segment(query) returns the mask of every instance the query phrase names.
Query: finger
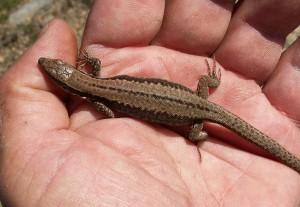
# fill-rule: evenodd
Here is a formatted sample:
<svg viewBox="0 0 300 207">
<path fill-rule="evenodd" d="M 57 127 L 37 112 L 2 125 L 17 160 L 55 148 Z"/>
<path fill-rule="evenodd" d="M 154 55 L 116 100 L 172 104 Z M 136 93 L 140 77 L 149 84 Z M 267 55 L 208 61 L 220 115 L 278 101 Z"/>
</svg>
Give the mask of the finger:
<svg viewBox="0 0 300 207">
<path fill-rule="evenodd" d="M 95 1 L 91 11 L 86 26 L 82 46 L 84 48 L 88 45 L 96 44 L 108 47 L 118 48 L 121 47 L 129 46 L 148 45 L 151 40 L 153 39 L 160 27 L 162 21 L 164 8 L 164 1 L 160 0 L 137 1 L 115 0 L 104 0 L 100 1 Z"/>
<path fill-rule="evenodd" d="M 59 58 L 75 63 L 76 45 L 75 37 L 70 27 L 62 21 L 58 20 L 54 20 L 48 24 L 34 45 L 25 52 L 20 58 L 0 79 L 0 133 L 1 153 L 0 172 L 1 192 L 6 201 L 11 203 L 22 200 L 24 193 L 24 189 L 28 189 L 28 182 L 32 177 L 32 166 L 34 166 L 34 171 L 36 172 L 34 161 L 36 153 L 42 144 L 51 142 L 53 140 L 45 138 L 53 128 L 62 128 L 68 126 L 68 115 L 61 101 L 54 95 L 45 91 L 57 91 L 50 82 L 47 82 L 46 77 L 39 68 L 37 64 L 39 57 Z M 28 167 L 30 160 L 32 165 Z M 14 197 L 10 195 L 21 195 Z M 44 159 L 39 157 L 39 161 Z"/>
<path fill-rule="evenodd" d="M 204 54 L 211 54 L 220 43 L 224 36 L 228 26 L 230 19 L 234 1 L 230 0 L 224 1 L 189 0 L 185 1 L 179 0 L 173 0 L 171 1 L 166 1 L 165 17 L 164 18 L 161 30 L 155 40 L 157 44 L 165 46 L 174 49 L 182 50 L 191 53 Z"/>
<path fill-rule="evenodd" d="M 259 82 L 262 82 L 267 79 L 275 67 L 281 54 L 286 37 L 300 22 L 300 2 L 295 0 L 289 1 L 272 0 L 260 1 L 256 1 L 244 0 L 238 5 L 237 10 L 233 17 L 223 42 L 216 52 L 218 61 L 226 68 L 237 72 L 249 78 L 253 78 Z"/>
<path fill-rule="evenodd" d="M 71 29 L 67 24 L 60 20 L 55 20 L 50 22 L 34 45 L 25 52 L 22 56 L 1 78 L 0 84 L 1 104 L 0 114 L 4 123 L 1 124 L 3 130 L 1 138 L 3 142 L 8 141 L 11 137 L 15 137 L 15 147 L 22 142 L 33 143 L 32 140 L 40 137 L 36 136 L 32 136 L 32 133 L 38 133 L 46 129 L 66 126 L 68 123 L 65 108 L 57 97 L 49 93 L 45 93 L 45 91 L 56 91 L 58 94 L 58 88 L 48 81 L 46 77 L 39 68 L 37 62 L 40 57 L 60 58 L 72 63 L 75 63 L 76 43 L 74 35 Z"/>
<path fill-rule="evenodd" d="M 300 117 L 300 102 L 299 98 L 300 84 L 299 86 L 300 78 L 299 70 L 300 68 L 300 63 L 299 59 L 300 53 L 300 37 L 298 40 L 289 47 L 283 54 L 274 72 L 271 77 L 265 85 L 263 89 L 264 92 L 274 107 L 283 114 L 284 114 L 295 124 L 290 124 L 288 129 L 286 131 L 286 137 L 290 137 L 290 144 L 293 149 L 295 154 L 300 158 L 300 139 L 299 141 L 300 133 L 299 127 Z"/>
</svg>

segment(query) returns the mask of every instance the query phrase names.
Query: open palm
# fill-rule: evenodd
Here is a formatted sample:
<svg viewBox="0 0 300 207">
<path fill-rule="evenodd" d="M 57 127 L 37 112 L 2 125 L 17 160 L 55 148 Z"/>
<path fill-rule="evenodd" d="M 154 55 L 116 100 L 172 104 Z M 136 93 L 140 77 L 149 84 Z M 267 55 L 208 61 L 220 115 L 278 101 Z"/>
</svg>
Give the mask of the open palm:
<svg viewBox="0 0 300 207">
<path fill-rule="evenodd" d="M 184 138 L 188 128 L 169 128 L 126 117 L 107 119 L 93 108 L 91 104 L 64 92 L 47 77 L 37 65 L 38 57 L 59 58 L 75 66 L 77 49 L 74 36 L 70 28 L 61 20 L 53 20 L 40 38 L 0 80 L 1 140 L 2 148 L 0 193 L 5 204 L 16 206 L 102 206 L 232 206 L 236 205 L 251 206 L 295 206 L 300 200 L 300 177 L 298 173 L 275 160 L 269 155 L 223 127 L 207 123 L 205 127 L 209 134 L 208 139 L 201 148 L 201 162 L 195 145 Z M 295 42 L 281 57 L 281 48 L 287 34 L 299 24 L 300 3 L 294 3 L 277 1 L 277 7 L 272 6 L 275 1 L 267 1 L 254 5 L 248 1 L 242 1 L 232 16 L 233 2 L 217 3 L 213 1 L 163 1 L 154 0 L 142 3 L 133 1 L 96 1 L 89 16 L 82 45 L 89 53 L 102 61 L 101 76 L 106 77 L 123 74 L 141 77 L 156 77 L 179 83 L 195 90 L 200 75 L 206 73 L 205 60 L 214 50 L 222 72 L 221 86 L 214 91 L 209 99 L 238 115 L 279 143 L 300 159 L 300 133 L 298 124 L 300 120 L 300 100 L 296 96 L 299 86 L 300 77 L 295 68 L 300 68 L 299 56 L 300 41 Z"/>
</svg>

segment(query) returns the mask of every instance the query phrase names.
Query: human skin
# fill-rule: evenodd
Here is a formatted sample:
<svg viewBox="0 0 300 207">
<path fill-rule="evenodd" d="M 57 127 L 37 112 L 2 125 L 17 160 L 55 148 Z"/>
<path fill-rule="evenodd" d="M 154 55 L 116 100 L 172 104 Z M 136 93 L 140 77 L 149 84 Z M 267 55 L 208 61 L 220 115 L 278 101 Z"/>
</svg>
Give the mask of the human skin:
<svg viewBox="0 0 300 207">
<path fill-rule="evenodd" d="M 4 206 L 231 206 L 298 206 L 300 195 L 300 177 L 298 173 L 228 130 L 214 124 L 204 124 L 209 136 L 201 148 L 201 162 L 195 145 L 184 138 L 188 128 L 170 128 L 126 117 L 107 119 L 89 103 L 65 92 L 52 82 L 37 64 L 38 57 L 58 58 L 76 66 L 77 45 L 73 32 L 65 22 L 55 19 L 49 23 L 38 39 L 0 79 L 0 141 L 1 145 L 0 174 L 0 193 Z M 175 0 L 166 2 L 157 0 L 146 1 L 100 0 L 95 2 L 88 19 L 81 47 L 102 61 L 102 77 L 124 74 L 140 77 L 156 77 L 179 83 L 195 90 L 200 75 L 208 73 L 204 60 L 214 52 L 222 73 L 221 85 L 210 93 L 209 100 L 222 106 L 242 118 L 279 143 L 300 159 L 300 95 L 300 43 L 299 39 L 282 54 L 282 47 L 286 37 L 300 22 L 300 2 L 275 0 L 255 1 L 246 0 L 235 6 L 233 17 L 233 1 Z"/>
</svg>

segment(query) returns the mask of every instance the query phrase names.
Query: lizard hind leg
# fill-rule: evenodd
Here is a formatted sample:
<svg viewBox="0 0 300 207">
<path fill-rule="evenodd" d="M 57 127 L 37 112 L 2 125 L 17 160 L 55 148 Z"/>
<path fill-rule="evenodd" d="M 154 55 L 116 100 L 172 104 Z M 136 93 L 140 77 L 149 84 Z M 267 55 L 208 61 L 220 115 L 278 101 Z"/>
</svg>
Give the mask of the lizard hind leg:
<svg viewBox="0 0 300 207">
<path fill-rule="evenodd" d="M 202 75 L 199 80 L 196 94 L 200 97 L 204 99 L 207 99 L 209 94 L 209 87 L 218 87 L 220 84 L 221 77 L 221 73 L 219 69 L 218 74 L 217 76 L 216 67 L 216 60 L 214 54 L 213 55 L 213 67 L 211 68 L 207 60 L 205 58 L 206 66 L 207 64 L 208 75 Z M 197 143 L 197 148 L 201 161 L 201 156 L 200 149 L 207 137 L 207 132 L 203 131 L 203 124 L 201 120 L 197 120 L 199 121 L 195 121 L 191 128 L 189 136 L 189 140 L 193 142 Z"/>
<path fill-rule="evenodd" d="M 201 129 L 203 129 L 203 123 L 200 121 L 196 121 L 191 127 L 190 133 L 189 136 L 189 140 L 195 143 L 197 143 L 197 148 L 200 158 L 200 162 L 201 160 L 201 154 L 200 149 L 207 137 L 207 133 Z"/>
<path fill-rule="evenodd" d="M 92 101 L 92 103 L 99 112 L 103 113 L 106 117 L 110 118 L 114 118 L 115 116 L 113 111 L 102 103 L 98 102 Z"/>
</svg>

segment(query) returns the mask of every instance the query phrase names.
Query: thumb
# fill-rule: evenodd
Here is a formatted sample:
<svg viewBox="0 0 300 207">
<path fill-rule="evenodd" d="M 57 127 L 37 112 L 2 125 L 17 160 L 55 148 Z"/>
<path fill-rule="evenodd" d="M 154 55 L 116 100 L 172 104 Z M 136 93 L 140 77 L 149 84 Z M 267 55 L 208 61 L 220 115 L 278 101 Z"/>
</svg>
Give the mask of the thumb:
<svg viewBox="0 0 300 207">
<path fill-rule="evenodd" d="M 6 71 L 0 78 L 0 138 L 1 148 L 0 171 L 0 186 L 3 186 L 0 193 L 9 200 L 9 196 L 18 189 L 12 189 L 20 172 L 24 172 L 24 164 L 34 157 L 34 153 L 43 139 L 43 134 L 51 127 L 68 123 L 61 113 L 64 107 L 57 108 L 58 99 L 44 92 L 50 90 L 51 84 L 47 84 L 45 77 L 37 62 L 40 57 L 45 57 L 60 58 L 70 63 L 75 63 L 77 47 L 75 36 L 71 28 L 65 22 L 56 19 L 50 22 L 43 31 L 36 42 L 15 62 L 13 66 Z M 55 108 L 53 102 L 56 103 Z M 16 199 L 16 197 L 10 199 Z"/>
</svg>

